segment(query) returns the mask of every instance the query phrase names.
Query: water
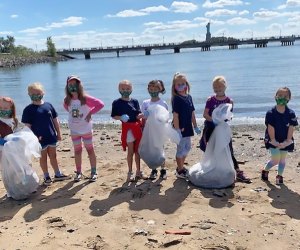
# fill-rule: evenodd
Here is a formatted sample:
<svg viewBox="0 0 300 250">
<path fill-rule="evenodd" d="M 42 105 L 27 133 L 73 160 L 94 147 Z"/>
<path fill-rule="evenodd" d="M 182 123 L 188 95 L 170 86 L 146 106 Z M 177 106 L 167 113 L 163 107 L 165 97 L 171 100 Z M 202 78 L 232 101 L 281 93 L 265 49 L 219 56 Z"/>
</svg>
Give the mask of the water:
<svg viewBox="0 0 300 250">
<path fill-rule="evenodd" d="M 212 86 L 211 81 L 215 75 L 224 75 L 228 83 L 226 94 L 234 99 L 234 124 L 263 123 L 266 111 L 275 104 L 274 97 L 276 90 L 282 86 L 288 86 L 292 92 L 292 99 L 289 105 L 299 116 L 300 112 L 300 66 L 298 56 L 300 52 L 300 47 L 298 42 L 294 46 L 283 47 L 276 44 L 267 48 L 260 48 L 246 47 L 235 50 L 229 50 L 225 48 L 218 48 L 208 52 L 202 52 L 198 49 L 182 50 L 180 54 L 175 54 L 171 51 L 152 51 L 152 56 L 145 56 L 143 51 L 131 53 L 127 52 L 122 54 L 117 59 L 116 54 L 91 54 L 92 60 L 85 60 L 83 55 L 77 55 L 78 59 L 65 62 L 30 65 L 15 69 L 0 69 L 0 95 L 10 96 L 15 100 L 17 107 L 17 114 L 20 119 L 24 107 L 31 102 L 27 94 L 27 84 L 38 81 L 44 85 L 46 94 L 44 99 L 53 104 L 58 112 L 61 121 L 66 121 L 67 115 L 62 105 L 67 75 L 74 74 L 81 76 L 86 92 L 104 101 L 105 105 L 104 109 L 92 118 L 97 122 L 111 122 L 110 114 L 112 101 L 119 97 L 118 88 L 119 80 L 128 79 L 132 81 L 134 87 L 132 97 L 137 98 L 140 102 L 149 97 L 147 90 L 147 83 L 153 79 L 160 79 L 164 81 L 167 93 L 161 97 L 170 105 L 172 76 L 176 72 L 184 72 L 192 86 L 191 91 L 195 106 L 197 119 L 202 122 L 202 115 L 207 97 L 212 94 Z"/>
</svg>

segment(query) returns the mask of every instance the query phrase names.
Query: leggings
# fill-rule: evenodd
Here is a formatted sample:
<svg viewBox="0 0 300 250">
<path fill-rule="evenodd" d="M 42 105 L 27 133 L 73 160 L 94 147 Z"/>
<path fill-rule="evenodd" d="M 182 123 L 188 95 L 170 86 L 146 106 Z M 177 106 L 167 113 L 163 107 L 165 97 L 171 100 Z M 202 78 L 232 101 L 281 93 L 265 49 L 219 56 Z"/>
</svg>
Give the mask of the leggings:
<svg viewBox="0 0 300 250">
<path fill-rule="evenodd" d="M 281 150 L 277 148 L 271 148 L 269 149 L 271 154 L 271 159 L 266 165 L 264 170 L 269 171 L 273 166 L 278 165 L 278 175 L 282 176 L 286 163 L 286 161 L 287 151 Z"/>
</svg>

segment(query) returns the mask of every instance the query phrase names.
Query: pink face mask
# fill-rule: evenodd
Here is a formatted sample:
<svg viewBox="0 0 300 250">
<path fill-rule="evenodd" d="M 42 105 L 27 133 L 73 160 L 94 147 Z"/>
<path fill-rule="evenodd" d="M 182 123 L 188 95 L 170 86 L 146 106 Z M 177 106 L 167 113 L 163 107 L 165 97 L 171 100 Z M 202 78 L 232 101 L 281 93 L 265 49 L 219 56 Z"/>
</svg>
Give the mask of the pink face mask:
<svg viewBox="0 0 300 250">
<path fill-rule="evenodd" d="M 187 86 L 186 83 L 182 83 L 176 86 L 175 87 L 176 91 L 181 92 L 182 91 L 186 91 L 187 90 Z"/>
</svg>

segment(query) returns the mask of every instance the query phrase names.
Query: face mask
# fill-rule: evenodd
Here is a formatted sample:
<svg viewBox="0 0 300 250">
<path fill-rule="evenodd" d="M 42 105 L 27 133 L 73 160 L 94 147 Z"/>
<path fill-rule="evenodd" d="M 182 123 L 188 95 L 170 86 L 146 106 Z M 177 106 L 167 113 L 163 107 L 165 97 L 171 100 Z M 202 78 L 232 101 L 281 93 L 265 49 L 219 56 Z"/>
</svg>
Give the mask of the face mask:
<svg viewBox="0 0 300 250">
<path fill-rule="evenodd" d="M 132 92 L 133 91 L 119 91 L 119 92 L 123 98 L 128 98 Z"/>
<path fill-rule="evenodd" d="M 281 105 L 286 106 L 288 102 L 288 100 L 287 99 L 283 97 L 283 98 L 278 97 L 277 99 L 276 97 L 276 101 L 277 105 Z"/>
<path fill-rule="evenodd" d="M 180 84 L 182 85 L 178 85 L 175 87 L 176 91 L 181 92 L 182 91 L 186 91 L 187 87 L 186 84 Z"/>
<path fill-rule="evenodd" d="M 68 88 L 68 90 L 71 94 L 73 92 L 77 92 L 77 86 L 73 85 L 69 85 Z"/>
<path fill-rule="evenodd" d="M 0 110 L 0 117 L 5 118 L 9 118 L 12 114 L 12 110 Z"/>
<path fill-rule="evenodd" d="M 159 92 L 152 92 L 148 91 L 150 96 L 153 98 L 154 98 L 159 96 Z"/>
<path fill-rule="evenodd" d="M 31 100 L 34 101 L 41 101 L 43 97 L 43 95 L 37 94 L 34 94 L 30 95 Z"/>
</svg>

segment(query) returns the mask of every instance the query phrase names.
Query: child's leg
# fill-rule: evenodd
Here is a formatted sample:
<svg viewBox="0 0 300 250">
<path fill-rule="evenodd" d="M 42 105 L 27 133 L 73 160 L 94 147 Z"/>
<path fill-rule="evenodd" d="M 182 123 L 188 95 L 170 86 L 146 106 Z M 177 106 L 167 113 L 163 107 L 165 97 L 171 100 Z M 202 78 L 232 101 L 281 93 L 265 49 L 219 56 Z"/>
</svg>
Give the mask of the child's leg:
<svg viewBox="0 0 300 250">
<path fill-rule="evenodd" d="M 279 163 L 281 155 L 280 150 L 276 148 L 270 148 L 271 158 L 271 159 L 266 165 L 264 169 L 265 171 L 269 171 L 271 168 Z"/>
<path fill-rule="evenodd" d="M 83 142 L 88 154 L 91 168 L 91 175 L 96 174 L 96 157 L 93 144 L 92 137 L 92 133 L 90 133 L 82 136 Z"/>
<path fill-rule="evenodd" d="M 140 173 L 141 172 L 140 167 L 140 156 L 138 152 L 135 152 L 134 154 L 135 156 L 136 170 L 137 173 Z"/>
<path fill-rule="evenodd" d="M 59 174 L 60 176 L 60 173 L 57 160 L 56 147 L 54 147 L 48 146 L 47 149 L 47 153 L 49 157 L 51 165 L 55 173 L 55 175 Z"/>
<path fill-rule="evenodd" d="M 47 147 L 45 150 L 44 148 L 41 152 L 41 156 L 39 162 L 40 160 L 40 165 L 43 172 L 45 178 L 49 177 L 48 167 L 47 162 Z"/>
<path fill-rule="evenodd" d="M 280 160 L 278 164 L 278 175 L 282 176 L 283 174 L 286 163 L 286 161 L 287 151 L 280 151 Z"/>
<path fill-rule="evenodd" d="M 71 135 L 72 143 L 73 141 L 74 153 L 75 159 L 76 171 L 77 173 L 81 173 L 82 171 L 82 165 L 81 167 L 82 161 L 82 145 L 81 136 L 79 135 Z"/>
<path fill-rule="evenodd" d="M 132 172 L 133 159 L 134 151 L 134 144 L 133 142 L 129 142 L 128 144 L 127 142 L 127 160 L 128 168 L 128 172 Z"/>
</svg>

